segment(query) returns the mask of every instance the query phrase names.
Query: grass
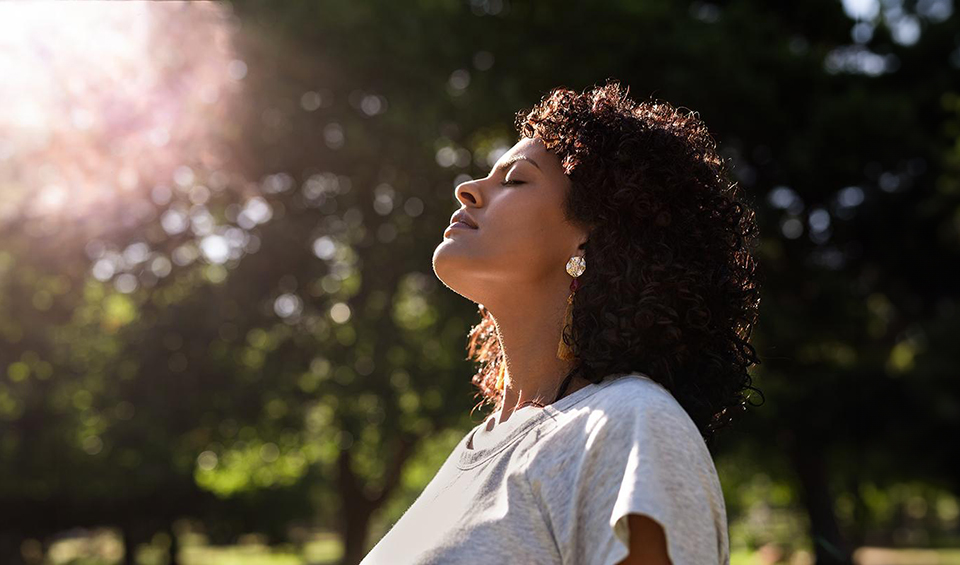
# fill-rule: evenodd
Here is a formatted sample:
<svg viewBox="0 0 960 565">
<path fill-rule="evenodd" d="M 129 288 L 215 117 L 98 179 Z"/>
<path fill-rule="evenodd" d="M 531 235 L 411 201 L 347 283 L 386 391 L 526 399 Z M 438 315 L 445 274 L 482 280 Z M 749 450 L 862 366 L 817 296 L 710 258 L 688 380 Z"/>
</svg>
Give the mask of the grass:
<svg viewBox="0 0 960 565">
<path fill-rule="evenodd" d="M 332 533 L 318 533 L 300 547 L 289 544 L 271 547 L 255 541 L 227 546 L 206 545 L 194 536 L 184 536 L 180 555 L 183 565 L 331 565 L 337 562 L 342 552 L 338 538 Z M 122 545 L 116 531 L 98 530 L 54 542 L 44 561 L 44 565 L 118 565 L 122 560 Z M 861 547 L 853 554 L 856 565 L 960 565 L 960 549 L 894 549 L 871 547 Z M 788 556 L 779 554 L 772 544 L 757 551 L 742 549 L 734 550 L 731 555 L 731 565 L 813 565 L 813 557 L 806 551 L 797 551 Z M 137 561 L 142 565 L 165 565 L 167 545 L 160 543 L 140 547 Z"/>
</svg>

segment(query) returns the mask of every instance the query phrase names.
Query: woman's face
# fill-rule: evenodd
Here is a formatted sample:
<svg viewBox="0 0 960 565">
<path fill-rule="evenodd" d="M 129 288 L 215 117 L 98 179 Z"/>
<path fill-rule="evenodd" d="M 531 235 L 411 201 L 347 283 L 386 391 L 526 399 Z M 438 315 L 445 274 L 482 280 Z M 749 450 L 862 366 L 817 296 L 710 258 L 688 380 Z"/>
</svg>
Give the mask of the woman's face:
<svg viewBox="0 0 960 565">
<path fill-rule="evenodd" d="M 446 286 L 472 301 L 489 306 L 506 301 L 500 298 L 515 293 L 535 292 L 556 284 L 569 285 L 570 277 L 564 269 L 571 255 L 582 255 L 578 248 L 586 239 L 586 232 L 566 221 L 563 212 L 563 204 L 571 185 L 569 178 L 564 174 L 558 157 L 547 150 L 540 139 L 524 137 L 502 156 L 487 177 L 462 183 L 455 188 L 455 198 L 478 229 L 441 227 L 443 239 L 434 252 L 433 265 L 436 275 Z"/>
</svg>

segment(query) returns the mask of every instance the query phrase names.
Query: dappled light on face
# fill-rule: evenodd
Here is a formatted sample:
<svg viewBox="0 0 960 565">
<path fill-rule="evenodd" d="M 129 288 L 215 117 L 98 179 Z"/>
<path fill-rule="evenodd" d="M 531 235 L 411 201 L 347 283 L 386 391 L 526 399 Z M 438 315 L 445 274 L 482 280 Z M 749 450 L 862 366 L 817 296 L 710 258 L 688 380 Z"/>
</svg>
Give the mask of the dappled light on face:
<svg viewBox="0 0 960 565">
<path fill-rule="evenodd" d="M 103 217 L 120 207 L 133 222 L 155 215 L 154 203 L 170 200 L 172 190 L 184 192 L 194 203 L 204 203 L 216 186 L 198 186 L 191 166 L 215 169 L 224 164 L 216 143 L 223 116 L 240 90 L 247 66 L 233 52 L 232 40 L 235 24 L 227 8 L 218 3 L 19 2 L 0 4 L 0 76 L 0 100 L 0 182 L 5 187 L 0 203 L 0 222 L 19 216 L 41 220 L 25 224 L 34 235 L 55 233 L 63 222 Z M 163 224 L 177 229 L 173 217 Z"/>
</svg>

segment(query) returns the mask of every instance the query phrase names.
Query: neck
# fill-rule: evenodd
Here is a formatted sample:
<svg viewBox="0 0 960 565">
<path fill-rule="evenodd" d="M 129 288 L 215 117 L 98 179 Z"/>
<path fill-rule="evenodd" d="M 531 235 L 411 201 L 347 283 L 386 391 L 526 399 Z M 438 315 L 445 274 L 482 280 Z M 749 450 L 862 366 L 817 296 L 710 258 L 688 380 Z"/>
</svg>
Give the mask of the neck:
<svg viewBox="0 0 960 565">
<path fill-rule="evenodd" d="M 505 365 L 503 402 L 499 422 L 506 421 L 519 404 L 528 401 L 537 401 L 545 405 L 552 403 L 564 378 L 574 366 L 576 362 L 559 359 L 557 353 L 570 282 L 568 275 L 551 284 L 546 284 L 526 292 L 511 292 L 514 302 L 494 306 L 486 305 L 494 319 Z M 575 390 L 574 383 L 570 383 L 566 392 Z"/>
</svg>

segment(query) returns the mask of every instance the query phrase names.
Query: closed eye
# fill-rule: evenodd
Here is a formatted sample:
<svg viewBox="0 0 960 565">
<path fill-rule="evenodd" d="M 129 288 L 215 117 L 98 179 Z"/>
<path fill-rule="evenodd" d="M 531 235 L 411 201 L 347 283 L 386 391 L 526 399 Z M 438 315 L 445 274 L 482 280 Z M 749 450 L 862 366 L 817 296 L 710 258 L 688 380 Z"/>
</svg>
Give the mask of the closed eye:
<svg viewBox="0 0 960 565">
<path fill-rule="evenodd" d="M 523 181 L 512 180 L 508 180 L 500 183 L 502 186 L 523 184 Z"/>
</svg>

